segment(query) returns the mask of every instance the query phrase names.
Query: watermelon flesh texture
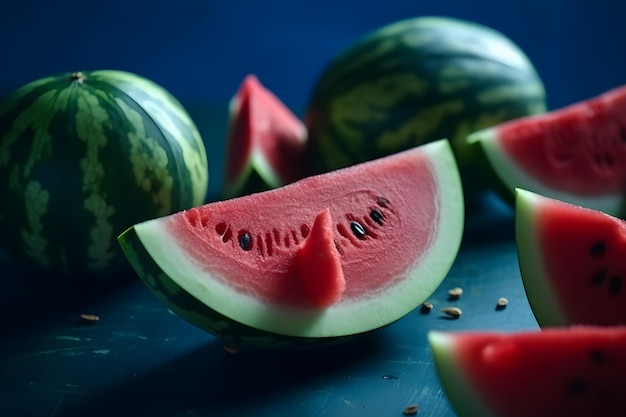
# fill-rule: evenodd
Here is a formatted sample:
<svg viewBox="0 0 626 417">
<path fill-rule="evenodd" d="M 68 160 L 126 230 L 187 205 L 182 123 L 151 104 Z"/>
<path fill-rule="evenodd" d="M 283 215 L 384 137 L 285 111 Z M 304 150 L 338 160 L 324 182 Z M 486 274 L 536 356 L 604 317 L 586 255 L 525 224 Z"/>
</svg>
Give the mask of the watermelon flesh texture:
<svg viewBox="0 0 626 417">
<path fill-rule="evenodd" d="M 304 125 L 279 98 L 261 84 L 256 76 L 250 74 L 243 81 L 239 89 L 231 101 L 229 108 L 230 117 L 227 141 L 227 150 L 223 193 L 226 198 L 279 187 L 304 177 L 303 160 L 307 137 L 307 131 Z"/>
<path fill-rule="evenodd" d="M 430 331 L 428 338 L 435 365 L 442 385 L 450 401 L 460 417 L 508 417 L 603 416 L 626 416 L 626 398 L 623 394 L 623 377 L 626 371 L 626 326 L 610 327 L 576 326 L 541 331 L 531 330 L 516 333 L 494 332 L 450 332 Z"/>
<path fill-rule="evenodd" d="M 139 275 L 153 288 L 149 280 L 169 280 L 200 302 L 227 318 L 250 327 L 277 334 L 309 338 L 334 337 L 370 331 L 395 321 L 414 309 L 433 292 L 446 275 L 458 252 L 463 228 L 463 196 L 457 167 L 448 141 L 442 140 L 384 158 L 304 179 L 279 189 L 213 203 L 136 225 L 120 236 L 120 242 Z M 154 265 L 136 261 L 127 242 L 135 234 Z M 204 329 L 219 335 L 220 330 L 210 327 Z"/>
<path fill-rule="evenodd" d="M 543 196 L 526 190 L 518 189 L 516 195 L 516 237 L 520 270 L 528 298 L 536 318 L 541 326 L 556 326 L 573 324 L 618 325 L 626 322 L 626 222 L 604 213 Z"/>
<path fill-rule="evenodd" d="M 554 198 L 616 215 L 623 214 L 624 192 L 626 185 L 626 107 L 626 85 L 605 92 L 598 96 L 547 113 L 515 119 L 475 133 L 468 137 L 468 143 L 480 145 L 490 168 L 489 175 L 495 175 L 504 188 L 506 196 L 513 196 L 515 187 L 527 189 Z"/>
</svg>

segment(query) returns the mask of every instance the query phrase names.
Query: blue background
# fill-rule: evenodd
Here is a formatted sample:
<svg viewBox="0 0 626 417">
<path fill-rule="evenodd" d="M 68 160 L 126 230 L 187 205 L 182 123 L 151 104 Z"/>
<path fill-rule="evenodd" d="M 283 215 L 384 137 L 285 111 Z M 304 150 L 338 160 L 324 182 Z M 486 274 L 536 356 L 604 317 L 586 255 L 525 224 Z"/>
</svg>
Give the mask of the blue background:
<svg viewBox="0 0 626 417">
<path fill-rule="evenodd" d="M 185 106 L 198 126 L 207 147 L 210 174 L 209 200 L 220 194 L 227 120 L 226 105 L 247 73 L 253 73 L 299 116 L 303 114 L 315 81 L 328 63 L 343 50 L 370 31 L 398 20 L 421 15 L 451 16 L 481 23 L 500 31 L 520 46 L 534 63 L 546 87 L 549 108 L 553 109 L 594 96 L 626 82 L 626 55 L 623 50 L 626 39 L 626 2 L 611 0 L 456 0 L 383 0 L 338 1 L 234 0 L 172 0 L 111 0 L 96 3 L 61 0 L 21 0 L 0 6 L 0 97 L 35 79 L 59 73 L 79 70 L 118 69 L 134 72 L 157 82 L 176 96 Z"/>
<path fill-rule="evenodd" d="M 131 1 L 113 0 L 96 2 L 21 0 L 0 5 L 0 59 L 2 63 L 0 93 L 6 93 L 34 79 L 59 72 L 111 68 L 132 71 L 152 79 L 168 89 L 185 104 L 223 104 L 234 92 L 246 73 L 255 73 L 261 81 L 292 108 L 303 109 L 317 75 L 334 56 L 365 33 L 396 20 L 419 15 L 445 15 L 476 21 L 501 31 L 522 47 L 535 64 L 546 85 L 551 108 L 586 98 L 626 82 L 626 62 L 624 46 L 626 39 L 626 2 L 610 0 L 591 1 L 587 0 L 457 0 L 422 1 L 418 0 L 302 1 L 266 0 L 262 1 L 224 0 Z"/>
</svg>

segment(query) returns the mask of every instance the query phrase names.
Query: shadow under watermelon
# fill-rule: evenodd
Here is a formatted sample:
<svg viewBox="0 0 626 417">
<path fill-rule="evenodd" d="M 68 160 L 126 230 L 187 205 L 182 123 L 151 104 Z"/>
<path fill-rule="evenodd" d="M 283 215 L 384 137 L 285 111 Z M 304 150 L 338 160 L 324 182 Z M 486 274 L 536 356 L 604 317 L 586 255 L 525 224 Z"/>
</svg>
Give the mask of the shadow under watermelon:
<svg viewBox="0 0 626 417">
<path fill-rule="evenodd" d="M 145 373 L 136 376 L 124 383 L 99 390 L 97 394 L 78 399 L 68 408 L 59 411 L 58 416 L 90 415 L 95 416 L 127 415 L 132 410 L 133 414 L 146 416 L 251 415 L 256 410 L 268 411 L 277 407 L 281 409 L 266 415 L 287 415 L 280 413 L 293 407 L 294 415 L 306 415 L 307 402 L 295 394 L 305 392 L 318 392 L 348 379 L 352 368 L 363 368 L 363 363 L 379 355 L 384 346 L 382 332 L 375 332 L 362 335 L 341 345 L 317 349 L 293 350 L 253 350 L 234 355 L 227 353 L 219 340 L 215 339 Z"/>
</svg>

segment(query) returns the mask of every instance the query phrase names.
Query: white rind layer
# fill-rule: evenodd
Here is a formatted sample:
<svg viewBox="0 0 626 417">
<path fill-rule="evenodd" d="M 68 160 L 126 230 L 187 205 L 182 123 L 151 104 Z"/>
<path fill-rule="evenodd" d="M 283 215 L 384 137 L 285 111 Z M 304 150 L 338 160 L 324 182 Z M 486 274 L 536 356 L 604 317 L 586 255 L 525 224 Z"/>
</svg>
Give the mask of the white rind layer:
<svg viewBox="0 0 626 417">
<path fill-rule="evenodd" d="M 516 200 L 515 204 L 516 210 L 515 221 L 516 239 L 519 267 L 525 290 L 534 314 L 540 326 L 544 327 L 551 326 L 564 326 L 570 324 L 561 310 L 559 302 L 555 295 L 555 289 L 550 286 L 550 280 L 544 266 L 546 261 L 543 256 L 540 239 L 537 230 L 537 220 L 540 215 L 540 209 L 545 197 L 529 191 L 517 188 L 516 193 Z"/>
</svg>

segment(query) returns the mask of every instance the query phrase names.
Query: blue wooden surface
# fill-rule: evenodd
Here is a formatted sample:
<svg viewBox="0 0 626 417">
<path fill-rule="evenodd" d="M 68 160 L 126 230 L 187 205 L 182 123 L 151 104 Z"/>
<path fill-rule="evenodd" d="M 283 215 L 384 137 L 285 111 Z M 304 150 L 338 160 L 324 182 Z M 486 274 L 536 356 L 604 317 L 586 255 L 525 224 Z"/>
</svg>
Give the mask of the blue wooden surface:
<svg viewBox="0 0 626 417">
<path fill-rule="evenodd" d="M 536 328 L 520 279 L 514 240 L 513 212 L 493 196 L 488 195 L 469 205 L 467 226 L 461 251 L 447 278 L 429 300 L 436 306 L 428 315 L 416 310 L 392 325 L 336 348 L 301 352 L 244 351 L 237 355 L 227 353 L 218 340 L 195 328 L 172 313 L 133 275 L 124 283 L 110 287 L 70 287 L 26 277 L 23 269 L 5 256 L 0 261 L 2 273 L 0 310 L 2 342 L 0 348 L 0 416 L 205 416 L 401 416 L 405 405 L 419 403 L 419 416 L 455 416 L 438 381 L 426 340 L 427 331 L 431 329 L 457 330 L 476 329 L 520 330 Z M 458 319 L 447 319 L 438 309 L 447 305 L 458 305 L 465 313 Z M 448 300 L 447 290 L 455 286 L 463 287 L 465 293 L 457 302 Z M 79 321 L 83 312 L 100 315 L 100 321 L 90 325 Z M 511 303 L 503 310 L 495 310 L 498 297 L 507 297 Z"/>
</svg>

